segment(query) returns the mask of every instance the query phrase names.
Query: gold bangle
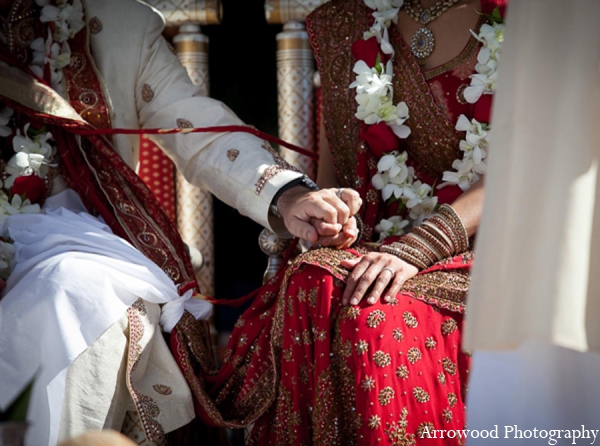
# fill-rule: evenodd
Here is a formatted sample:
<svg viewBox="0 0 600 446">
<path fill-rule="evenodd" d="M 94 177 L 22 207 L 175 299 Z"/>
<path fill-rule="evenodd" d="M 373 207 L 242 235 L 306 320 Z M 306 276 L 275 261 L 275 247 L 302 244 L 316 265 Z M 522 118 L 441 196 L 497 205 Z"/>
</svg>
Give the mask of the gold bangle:
<svg viewBox="0 0 600 446">
<path fill-rule="evenodd" d="M 439 209 L 440 213 L 446 216 L 453 223 L 453 228 L 456 232 L 460 240 L 461 244 L 459 248 L 459 252 L 465 251 L 469 249 L 469 238 L 467 230 L 462 221 L 456 212 L 453 207 L 447 204 L 442 204 Z"/>
<path fill-rule="evenodd" d="M 401 236 L 400 241 L 406 243 L 406 244 L 422 251 L 430 260 L 432 264 L 442 259 L 442 258 L 428 242 L 414 233 L 414 232 Z"/>
</svg>

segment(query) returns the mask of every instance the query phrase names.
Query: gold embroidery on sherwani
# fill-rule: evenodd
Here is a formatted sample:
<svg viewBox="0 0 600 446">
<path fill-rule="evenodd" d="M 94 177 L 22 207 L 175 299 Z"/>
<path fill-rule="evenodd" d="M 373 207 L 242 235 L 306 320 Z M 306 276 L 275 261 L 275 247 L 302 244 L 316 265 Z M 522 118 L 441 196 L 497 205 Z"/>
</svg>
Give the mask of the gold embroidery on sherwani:
<svg viewBox="0 0 600 446">
<path fill-rule="evenodd" d="M 143 101 L 149 103 L 153 99 L 155 95 L 153 90 L 152 89 L 148 84 L 144 84 L 142 87 L 142 97 Z"/>
<path fill-rule="evenodd" d="M 238 157 L 240 152 L 236 149 L 230 149 L 226 152 L 228 159 L 232 162 L 234 162 L 237 158 Z"/>
<path fill-rule="evenodd" d="M 90 33 L 93 34 L 97 34 L 102 31 L 103 27 L 103 26 L 101 22 L 98 17 L 95 16 L 90 19 L 89 24 Z"/>
<path fill-rule="evenodd" d="M 153 384 L 153 389 L 159 394 L 167 396 L 172 394 L 172 388 L 166 385 L 159 384 L 155 384 L 154 386 Z"/>
<path fill-rule="evenodd" d="M 141 393 L 133 384 L 131 380 L 133 374 L 138 366 L 142 352 L 142 348 L 139 344 L 144 334 L 145 329 L 141 316 L 146 314 L 146 310 L 142 299 L 138 299 L 127 311 L 129 320 L 129 342 L 126 381 L 128 388 L 140 417 L 146 436 L 149 440 L 160 439 L 164 437 L 164 431 L 162 426 L 156 419 L 160 414 L 160 410 L 156 402 L 149 396 Z"/>
<path fill-rule="evenodd" d="M 193 124 L 188 120 L 182 118 L 178 118 L 176 121 L 177 125 L 178 128 L 183 129 L 189 129 L 194 128 Z"/>
</svg>

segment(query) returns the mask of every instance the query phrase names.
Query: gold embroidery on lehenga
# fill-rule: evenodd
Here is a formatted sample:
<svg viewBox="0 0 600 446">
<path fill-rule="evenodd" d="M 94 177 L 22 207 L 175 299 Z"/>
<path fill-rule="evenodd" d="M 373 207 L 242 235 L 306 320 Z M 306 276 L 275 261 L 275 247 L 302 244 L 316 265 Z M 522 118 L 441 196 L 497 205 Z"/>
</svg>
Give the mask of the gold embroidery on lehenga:
<svg viewBox="0 0 600 446">
<path fill-rule="evenodd" d="M 452 421 L 453 415 L 450 409 L 448 408 L 447 408 L 443 410 L 442 415 L 446 423 L 450 423 Z"/>
<path fill-rule="evenodd" d="M 377 415 L 371 415 L 368 422 L 368 426 L 373 430 L 378 428 L 381 424 L 381 420 L 379 416 Z"/>
<path fill-rule="evenodd" d="M 404 335 L 401 329 L 399 328 L 395 328 L 393 331 L 393 337 L 396 341 L 400 342 L 404 339 Z"/>
<path fill-rule="evenodd" d="M 430 396 L 428 392 L 426 392 L 423 388 L 419 387 L 415 387 L 414 389 L 413 387 L 413 395 L 417 401 L 417 402 L 421 403 L 425 403 L 429 401 L 430 400 Z"/>
<path fill-rule="evenodd" d="M 392 387 L 387 386 L 380 391 L 378 398 L 381 405 L 384 406 L 388 405 L 394 397 L 395 393 Z"/>
<path fill-rule="evenodd" d="M 443 372 L 439 372 L 441 373 L 438 373 L 437 377 L 439 381 L 442 385 L 445 385 L 447 381 L 446 380 L 446 376 Z"/>
<path fill-rule="evenodd" d="M 406 310 L 403 314 L 403 318 L 406 325 L 410 328 L 417 328 L 418 324 L 418 322 L 416 318 L 411 312 L 407 311 Z"/>
<path fill-rule="evenodd" d="M 366 391 L 372 390 L 375 386 L 375 380 L 371 377 L 370 376 L 366 376 L 362 381 L 361 383 L 361 387 Z"/>
<path fill-rule="evenodd" d="M 429 436 L 433 436 L 433 432 L 435 428 L 434 424 L 430 422 L 424 422 L 419 425 L 419 426 L 417 430 L 417 436 L 420 438 L 429 438 Z"/>
<path fill-rule="evenodd" d="M 449 393 L 448 396 L 448 401 L 451 408 L 452 408 L 457 404 L 458 400 L 456 394 L 452 393 Z"/>
<path fill-rule="evenodd" d="M 413 347 L 408 350 L 407 357 L 409 361 L 411 364 L 415 364 L 416 362 L 422 358 L 422 354 L 420 350 L 416 347 Z"/>
<path fill-rule="evenodd" d="M 443 335 L 445 336 L 449 335 L 458 329 L 458 327 L 457 323 L 454 319 L 450 318 L 445 320 L 442 324 L 442 328 L 441 329 Z"/>
<path fill-rule="evenodd" d="M 396 373 L 397 376 L 402 379 L 407 379 L 409 375 L 409 371 L 407 367 L 404 365 L 402 365 L 397 368 Z"/>
<path fill-rule="evenodd" d="M 406 431 L 408 424 L 407 418 L 408 416 L 408 411 L 406 407 L 402 409 L 400 419 L 398 422 L 387 422 L 385 432 L 390 442 L 391 446 L 411 446 L 416 444 L 414 434 L 410 434 Z"/>
<path fill-rule="evenodd" d="M 373 360 L 377 366 L 381 367 L 385 367 L 391 364 L 391 355 L 382 351 L 376 351 L 373 356 Z"/>
<path fill-rule="evenodd" d="M 383 311 L 379 310 L 375 310 L 371 312 L 367 318 L 366 323 L 368 327 L 372 328 L 376 328 L 381 322 L 385 321 L 385 314 Z"/>
<path fill-rule="evenodd" d="M 455 375 L 457 371 L 457 365 L 448 358 L 444 358 L 442 361 L 442 366 L 445 371 L 451 375 Z"/>
<path fill-rule="evenodd" d="M 428 337 L 425 342 L 425 345 L 427 349 L 435 349 L 437 344 L 434 338 L 432 337 Z"/>
<path fill-rule="evenodd" d="M 464 310 L 466 296 L 470 282 L 470 276 L 468 270 L 440 270 L 418 275 L 406 281 L 401 291 L 417 299 L 452 311 L 461 312 Z"/>
<path fill-rule="evenodd" d="M 359 340 L 359 341 L 356 346 L 356 350 L 358 354 L 363 354 L 367 352 L 368 350 L 369 345 L 367 341 L 363 340 Z"/>
</svg>

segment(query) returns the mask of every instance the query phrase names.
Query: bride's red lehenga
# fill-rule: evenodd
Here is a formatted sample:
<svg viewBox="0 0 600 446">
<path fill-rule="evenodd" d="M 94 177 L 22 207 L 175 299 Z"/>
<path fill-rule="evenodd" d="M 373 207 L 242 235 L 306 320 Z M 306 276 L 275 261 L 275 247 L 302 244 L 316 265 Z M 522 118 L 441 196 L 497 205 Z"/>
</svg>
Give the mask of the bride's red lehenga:
<svg viewBox="0 0 600 446">
<path fill-rule="evenodd" d="M 184 319 L 172 337 L 172 347 L 196 397 L 196 409 L 206 422 L 238 428 L 254 421 L 250 444 L 293 445 L 370 445 L 461 444 L 461 439 L 420 438 L 428 431 L 465 428 L 465 396 L 470 358 L 461 348 L 461 330 L 472 257 L 471 252 L 441 261 L 408 281 L 390 304 L 346 306 L 340 305 L 347 271 L 339 266 L 340 261 L 367 252 L 363 246 L 353 250 L 318 249 L 289 260 L 267 284 L 247 298 L 254 303 L 236 322 L 223 366 L 217 371 L 209 368 L 194 337 L 194 320 Z M 377 222 L 391 212 L 381 200 L 381 193 L 371 186 L 378 159 L 360 137 L 361 122 L 353 116 L 356 106 L 354 89 L 347 88 L 354 79 L 351 45 L 370 27 L 371 12 L 362 1 L 334 0 L 317 9 L 307 18 L 307 28 L 316 56 L 322 84 L 323 113 L 326 132 L 340 186 L 358 189 L 363 199 L 362 218 L 366 226 L 365 239 L 369 239 Z M 489 95 L 472 105 L 464 101 L 463 92 L 473 74 L 480 45 L 473 36 L 459 56 L 438 68 L 422 72 L 396 27 L 390 28 L 390 39 L 394 47 L 394 103 L 405 101 L 410 111 L 411 136 L 401 142 L 401 150 L 406 150 L 419 180 L 436 185 L 456 158 L 463 158 L 458 146 L 465 134 L 454 129 L 460 113 L 487 123 L 491 104 Z M 451 186 L 436 191 L 440 203 L 451 203 L 463 191 Z M 490 13 L 501 0 L 481 0 L 482 11 Z"/>
</svg>

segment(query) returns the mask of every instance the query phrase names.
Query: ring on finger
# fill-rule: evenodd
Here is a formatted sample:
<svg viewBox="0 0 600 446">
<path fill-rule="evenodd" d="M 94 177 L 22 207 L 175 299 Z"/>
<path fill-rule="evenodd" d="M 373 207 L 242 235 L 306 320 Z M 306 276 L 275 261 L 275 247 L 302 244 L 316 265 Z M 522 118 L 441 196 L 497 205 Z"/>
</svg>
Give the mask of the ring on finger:
<svg viewBox="0 0 600 446">
<path fill-rule="evenodd" d="M 336 194 L 338 197 L 338 198 L 342 199 L 342 195 L 344 188 L 339 188 L 336 193 Z"/>
<path fill-rule="evenodd" d="M 390 272 L 391 276 L 394 277 L 396 273 L 392 270 L 391 269 L 386 267 L 381 270 L 380 275 L 383 271 L 387 271 L 386 270 Z"/>
</svg>

